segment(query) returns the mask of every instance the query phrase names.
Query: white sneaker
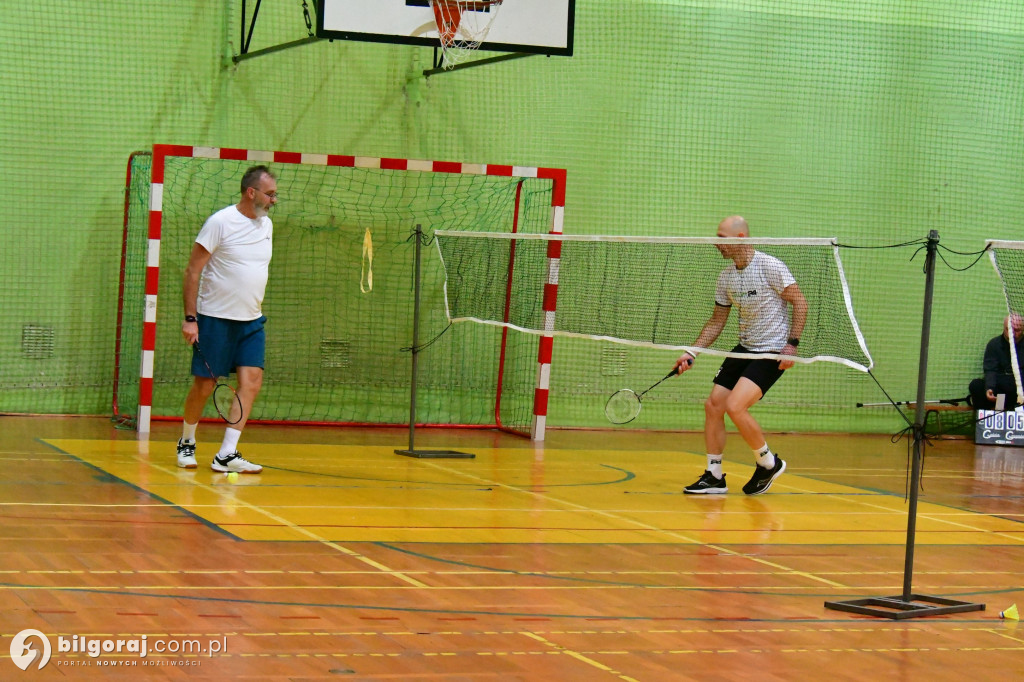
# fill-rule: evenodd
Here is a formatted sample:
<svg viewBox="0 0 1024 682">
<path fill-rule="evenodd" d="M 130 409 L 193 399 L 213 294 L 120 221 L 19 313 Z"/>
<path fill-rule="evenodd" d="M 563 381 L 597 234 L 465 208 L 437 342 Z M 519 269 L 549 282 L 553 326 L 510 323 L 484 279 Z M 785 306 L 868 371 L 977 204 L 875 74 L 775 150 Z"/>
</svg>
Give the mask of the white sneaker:
<svg viewBox="0 0 1024 682">
<path fill-rule="evenodd" d="M 196 442 L 186 443 L 179 439 L 177 446 L 177 467 L 187 469 L 197 469 L 197 463 L 195 456 Z"/>
<path fill-rule="evenodd" d="M 233 472 L 238 473 L 256 474 L 261 473 L 263 466 L 252 463 L 243 458 L 237 451 L 223 458 L 219 455 L 215 456 L 211 463 L 211 470 L 219 472 L 229 473 Z"/>
</svg>

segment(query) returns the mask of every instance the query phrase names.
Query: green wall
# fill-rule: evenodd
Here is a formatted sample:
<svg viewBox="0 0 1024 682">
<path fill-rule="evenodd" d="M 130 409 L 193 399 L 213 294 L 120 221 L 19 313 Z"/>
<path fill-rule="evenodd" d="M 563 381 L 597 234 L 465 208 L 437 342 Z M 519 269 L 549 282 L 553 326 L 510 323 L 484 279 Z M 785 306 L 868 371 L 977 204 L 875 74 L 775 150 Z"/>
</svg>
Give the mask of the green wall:
<svg viewBox="0 0 1024 682">
<path fill-rule="evenodd" d="M 973 253 L 988 239 L 1020 239 L 1024 188 L 1024 15 L 1017 1 L 862 2 L 644 1 L 582 0 L 576 4 L 575 57 L 533 57 L 423 79 L 431 49 L 338 41 L 306 45 L 232 65 L 230 55 L 238 51 L 241 1 L 6 3 L 0 28 L 0 71 L 4 102 L 0 115 L 0 251 L 5 259 L 0 274 L 0 411 L 105 414 L 110 408 L 125 164 L 130 152 L 166 143 L 551 166 L 569 169 L 565 231 L 661 235 L 711 235 L 722 216 L 745 215 L 757 236 L 836 236 L 844 245 L 879 246 L 921 239 L 934 228 L 947 248 Z M 923 254 L 906 249 L 842 251 L 854 304 L 883 386 L 899 401 L 915 397 L 923 290 Z M 986 258 L 963 273 L 942 265 L 937 274 L 928 392 L 931 399 L 963 397 L 969 379 L 980 372 L 980 351 L 1006 314 L 1000 286 Z M 794 369 L 759 409 L 767 428 L 794 430 L 889 430 L 901 424 L 888 410 L 855 409 L 854 403 L 885 400 L 870 378 L 836 365 Z M 602 375 L 598 369 L 606 344 L 559 340 L 555 348 L 551 425 L 597 425 L 606 390 L 661 377 L 674 354 L 626 349 L 627 375 Z M 712 360 L 647 404 L 644 427 L 698 428 Z M 251 50 L 305 37 L 300 1 L 265 0 Z M 25 325 L 53 330 L 52 351 L 26 353 Z M 680 291 L 680 311 L 705 315 L 707 302 L 689 302 Z M 967 267 L 975 258 L 943 252 L 952 266 Z"/>
</svg>

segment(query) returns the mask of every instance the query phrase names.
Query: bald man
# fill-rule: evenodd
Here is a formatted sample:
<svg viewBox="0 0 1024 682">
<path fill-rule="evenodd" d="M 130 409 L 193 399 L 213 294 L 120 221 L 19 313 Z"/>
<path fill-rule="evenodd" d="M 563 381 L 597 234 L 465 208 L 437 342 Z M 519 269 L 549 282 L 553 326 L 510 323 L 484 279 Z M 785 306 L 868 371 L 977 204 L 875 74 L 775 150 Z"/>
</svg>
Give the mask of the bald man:
<svg viewBox="0 0 1024 682">
<path fill-rule="evenodd" d="M 998 394 L 1004 395 L 1004 407 L 1011 410 L 1015 407 L 1017 390 L 1013 369 L 1010 341 L 1011 330 L 1014 341 L 1019 367 L 1024 351 L 1024 317 L 1017 313 L 1013 313 L 1004 318 L 1002 334 L 991 339 L 986 346 L 983 362 L 984 378 L 971 381 L 969 387 L 971 405 L 976 409 L 996 410 Z"/>
<path fill-rule="evenodd" d="M 720 273 L 717 284 L 713 311 L 694 343 L 694 347 L 709 348 L 720 335 L 734 306 L 739 310 L 739 342 L 732 353 L 769 353 L 795 356 L 807 316 L 807 303 L 788 267 L 778 259 L 756 250 L 750 244 L 716 244 L 723 258 L 733 262 Z M 696 482 L 683 490 L 688 494 L 722 494 L 727 492 L 722 457 L 726 441 L 725 414 L 729 416 L 744 440 L 752 450 L 757 463 L 753 477 L 742 488 L 748 496 L 765 493 L 786 468 L 786 463 L 768 447 L 762 429 L 749 411 L 793 364 L 793 360 L 737 358 L 731 357 L 725 359 L 713 381 L 713 388 L 705 403 L 705 439 L 707 455 L 707 469 Z M 745 238 L 750 236 L 749 226 L 741 216 L 730 216 L 718 225 L 717 237 Z M 676 368 L 679 373 L 689 370 L 698 356 L 687 351 L 676 361 Z"/>
</svg>

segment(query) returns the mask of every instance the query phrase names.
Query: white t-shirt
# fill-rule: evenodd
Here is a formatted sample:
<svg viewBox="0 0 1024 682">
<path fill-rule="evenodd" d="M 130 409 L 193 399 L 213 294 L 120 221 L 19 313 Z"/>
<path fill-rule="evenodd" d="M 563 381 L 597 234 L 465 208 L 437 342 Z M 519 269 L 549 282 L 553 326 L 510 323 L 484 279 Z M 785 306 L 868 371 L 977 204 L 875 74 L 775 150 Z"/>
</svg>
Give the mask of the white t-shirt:
<svg viewBox="0 0 1024 682">
<path fill-rule="evenodd" d="M 254 219 L 248 218 L 232 205 L 213 214 L 207 219 L 195 241 L 212 254 L 202 271 L 196 309 L 203 315 L 239 321 L 252 321 L 262 316 L 261 307 L 267 283 L 272 252 L 272 221 L 266 216 Z"/>
<path fill-rule="evenodd" d="M 796 281 L 787 266 L 779 259 L 756 250 L 749 264 L 742 269 L 737 269 L 735 262 L 721 272 L 716 287 L 715 300 L 718 305 L 727 306 L 735 305 L 739 313 L 739 343 L 751 352 L 779 352 L 787 342 L 790 328 L 789 305 L 781 296 L 782 291 Z"/>
</svg>

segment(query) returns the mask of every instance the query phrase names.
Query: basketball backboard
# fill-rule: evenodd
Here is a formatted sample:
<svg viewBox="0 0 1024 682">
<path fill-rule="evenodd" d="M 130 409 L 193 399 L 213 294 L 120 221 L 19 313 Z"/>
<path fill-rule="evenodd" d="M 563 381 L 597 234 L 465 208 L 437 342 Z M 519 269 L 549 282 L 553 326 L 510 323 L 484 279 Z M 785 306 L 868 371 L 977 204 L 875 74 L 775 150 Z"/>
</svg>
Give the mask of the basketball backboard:
<svg viewBox="0 0 1024 682">
<path fill-rule="evenodd" d="M 439 47 L 440 39 L 433 11 L 428 0 L 317 0 L 317 38 L 406 44 Z M 505 0 L 496 11 L 485 40 L 480 46 L 480 50 L 571 56 L 573 51 L 574 7 L 576 0 Z"/>
</svg>

